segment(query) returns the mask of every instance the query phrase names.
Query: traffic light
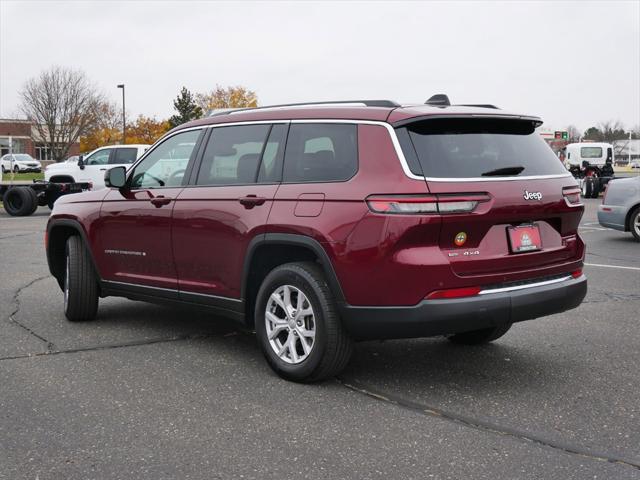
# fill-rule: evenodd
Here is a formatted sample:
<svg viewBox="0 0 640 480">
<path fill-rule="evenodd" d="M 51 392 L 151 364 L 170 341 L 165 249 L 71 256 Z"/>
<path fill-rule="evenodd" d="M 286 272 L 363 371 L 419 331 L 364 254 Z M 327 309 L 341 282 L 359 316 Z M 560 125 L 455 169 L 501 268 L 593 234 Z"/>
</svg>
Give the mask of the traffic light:
<svg viewBox="0 0 640 480">
<path fill-rule="evenodd" d="M 556 139 L 568 140 L 568 132 L 566 131 L 555 131 L 554 136 L 555 140 Z"/>
</svg>

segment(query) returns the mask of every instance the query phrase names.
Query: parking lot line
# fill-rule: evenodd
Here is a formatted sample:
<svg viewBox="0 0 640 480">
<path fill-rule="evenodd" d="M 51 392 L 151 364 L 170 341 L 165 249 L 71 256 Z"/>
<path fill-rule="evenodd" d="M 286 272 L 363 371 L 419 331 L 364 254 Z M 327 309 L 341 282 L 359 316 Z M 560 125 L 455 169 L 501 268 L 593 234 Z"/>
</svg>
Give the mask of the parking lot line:
<svg viewBox="0 0 640 480">
<path fill-rule="evenodd" d="M 608 268 L 615 268 L 620 269 L 633 270 L 640 271 L 640 267 L 632 267 L 626 266 L 610 265 L 598 264 L 588 263 L 584 263 L 585 266 L 590 266 Z"/>
</svg>

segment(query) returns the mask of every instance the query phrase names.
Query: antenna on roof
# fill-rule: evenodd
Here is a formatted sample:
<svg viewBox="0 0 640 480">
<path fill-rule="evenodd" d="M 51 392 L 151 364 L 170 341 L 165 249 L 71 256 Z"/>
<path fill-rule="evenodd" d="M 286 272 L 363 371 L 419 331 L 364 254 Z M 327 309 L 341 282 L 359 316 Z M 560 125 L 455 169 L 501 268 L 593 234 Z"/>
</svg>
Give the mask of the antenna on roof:
<svg viewBox="0 0 640 480">
<path fill-rule="evenodd" d="M 435 106 L 449 106 L 451 105 L 448 97 L 446 94 L 436 94 L 432 96 L 425 102 L 425 104 Z"/>
</svg>

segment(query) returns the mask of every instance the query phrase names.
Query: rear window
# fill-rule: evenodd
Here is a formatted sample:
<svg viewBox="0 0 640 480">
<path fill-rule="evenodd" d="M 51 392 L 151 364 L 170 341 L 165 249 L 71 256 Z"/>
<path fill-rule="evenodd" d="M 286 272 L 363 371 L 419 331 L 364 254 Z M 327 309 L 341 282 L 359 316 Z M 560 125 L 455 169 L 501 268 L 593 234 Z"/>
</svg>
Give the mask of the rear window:
<svg viewBox="0 0 640 480">
<path fill-rule="evenodd" d="M 137 157 L 137 148 L 117 148 L 109 163 L 114 164 L 129 164 L 134 163 Z"/>
<path fill-rule="evenodd" d="M 414 123 L 397 130 L 399 138 L 405 140 L 400 142 L 411 170 L 414 174 L 437 178 L 461 178 L 544 175 L 566 174 L 567 171 L 549 147 L 535 130 L 533 123 L 528 121 L 497 119 L 477 119 L 453 119 L 431 120 Z"/>
<path fill-rule="evenodd" d="M 603 154 L 603 149 L 600 147 L 582 147 L 581 150 L 581 157 L 584 158 L 602 158 Z"/>
</svg>

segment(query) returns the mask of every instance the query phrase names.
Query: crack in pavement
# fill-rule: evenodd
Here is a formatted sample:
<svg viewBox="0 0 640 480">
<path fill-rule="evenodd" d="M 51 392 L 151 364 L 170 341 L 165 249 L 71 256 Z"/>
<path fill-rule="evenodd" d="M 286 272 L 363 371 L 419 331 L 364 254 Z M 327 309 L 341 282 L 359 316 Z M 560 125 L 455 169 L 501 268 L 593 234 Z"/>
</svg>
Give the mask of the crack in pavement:
<svg viewBox="0 0 640 480">
<path fill-rule="evenodd" d="M 15 315 L 19 313 L 21 307 L 19 297 L 22 292 L 36 283 L 37 282 L 49 278 L 49 275 L 46 276 L 38 277 L 27 284 L 17 289 L 14 293 L 12 300 L 15 306 L 15 308 L 7 317 L 9 321 L 20 327 L 39 340 L 47 344 L 47 351 L 51 351 L 55 349 L 55 345 L 51 342 L 33 330 L 16 319 Z"/>
<path fill-rule="evenodd" d="M 519 440 L 533 443 L 569 454 L 581 456 L 593 460 L 619 464 L 640 470 L 640 461 L 626 459 L 621 455 L 610 453 L 597 452 L 557 440 L 545 438 L 527 431 L 495 424 L 490 421 L 471 417 L 466 415 L 450 412 L 434 407 L 418 403 L 393 394 L 379 391 L 356 381 L 351 381 L 337 376 L 336 381 L 346 388 L 374 399 L 427 416 L 439 418 L 481 431 L 511 437 Z"/>
<path fill-rule="evenodd" d="M 179 335 L 168 337 L 161 337 L 143 340 L 136 340 L 128 342 L 123 342 L 111 344 L 102 344 L 58 350 L 53 350 L 42 352 L 3 357 L 0 357 L 0 361 L 21 359 L 66 354 L 115 349 L 156 344 L 161 343 L 165 343 L 188 340 L 196 340 L 209 338 L 234 336 L 242 333 L 239 332 L 230 332 L 223 335 L 215 334 L 201 334 Z"/>
</svg>

